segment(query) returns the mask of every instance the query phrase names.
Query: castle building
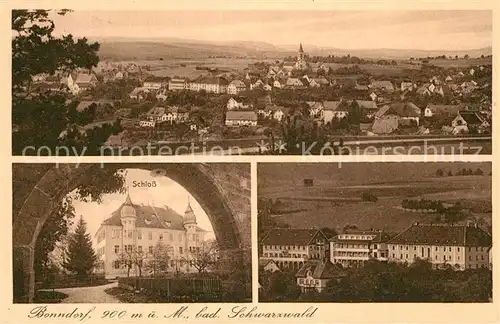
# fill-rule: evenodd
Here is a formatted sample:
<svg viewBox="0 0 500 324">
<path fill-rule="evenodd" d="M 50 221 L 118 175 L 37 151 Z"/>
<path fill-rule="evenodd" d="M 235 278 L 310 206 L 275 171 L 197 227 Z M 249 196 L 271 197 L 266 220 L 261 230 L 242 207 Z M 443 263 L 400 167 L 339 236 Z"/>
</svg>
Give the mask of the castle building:
<svg viewBox="0 0 500 324">
<path fill-rule="evenodd" d="M 146 265 L 154 259 L 158 246 L 162 246 L 168 256 L 162 261 L 168 263 L 164 266 L 167 272 L 181 272 L 185 273 L 198 272 L 193 263 L 207 232 L 197 226 L 196 217 L 189 203 L 189 201 L 183 217 L 167 206 L 159 207 L 134 204 L 128 194 L 123 204 L 106 219 L 95 233 L 95 245 L 98 258 L 98 264 L 96 272 L 103 273 L 107 279 L 127 276 L 145 275 L 151 274 L 151 269 Z M 124 255 L 133 256 L 135 265 L 128 266 L 124 260 Z M 140 270 L 137 264 L 141 265 Z"/>
<path fill-rule="evenodd" d="M 306 59 L 306 55 L 303 49 L 302 43 L 300 43 L 299 50 L 297 56 L 297 60 L 295 64 L 295 69 L 300 70 L 305 70 L 309 67 L 308 66 Z"/>
</svg>

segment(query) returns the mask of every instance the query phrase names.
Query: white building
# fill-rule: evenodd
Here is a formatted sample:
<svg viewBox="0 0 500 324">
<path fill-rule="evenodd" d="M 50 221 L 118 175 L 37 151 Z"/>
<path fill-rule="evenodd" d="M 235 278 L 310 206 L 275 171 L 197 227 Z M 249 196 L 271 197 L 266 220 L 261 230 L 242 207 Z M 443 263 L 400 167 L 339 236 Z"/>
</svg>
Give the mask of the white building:
<svg viewBox="0 0 500 324">
<path fill-rule="evenodd" d="M 489 267 L 491 263 L 490 257 L 490 253 L 492 245 L 492 238 L 490 234 L 475 225 L 420 224 L 416 223 L 411 226 L 387 242 L 389 261 L 405 262 L 410 263 L 414 262 L 417 258 L 421 259 L 425 259 L 432 263 L 434 267 L 441 267 L 446 264 L 451 266 L 458 270 L 485 268 Z"/>
<path fill-rule="evenodd" d="M 136 252 L 142 256 L 143 265 L 142 274 L 147 275 L 150 271 L 146 265 L 153 257 L 155 247 L 158 243 L 162 243 L 168 252 L 168 263 L 167 271 L 178 272 L 198 272 L 192 264 L 200 245 L 205 239 L 206 231 L 198 227 L 195 215 L 189 203 L 183 217 L 168 207 L 158 207 L 133 204 L 129 195 L 127 195 L 125 202 L 103 222 L 95 234 L 96 248 L 99 264 L 99 271 L 103 272 L 106 278 L 113 278 L 127 276 L 127 266 L 122 262 L 124 253 L 132 253 Z M 138 266 L 134 265 L 130 271 L 130 275 L 135 276 L 139 274 Z"/>
<path fill-rule="evenodd" d="M 347 231 L 334 237 L 330 243 L 330 261 L 335 264 L 340 264 L 344 267 L 355 267 L 362 266 L 366 261 L 371 260 L 387 261 L 388 251 L 386 241 L 389 238 L 380 231 L 364 231 L 355 230 L 351 231 Z"/>
<path fill-rule="evenodd" d="M 257 122 L 258 120 L 256 112 L 252 111 L 227 111 L 226 113 L 225 124 L 227 126 L 257 126 Z"/>
<path fill-rule="evenodd" d="M 309 260 L 323 260 L 328 258 L 328 254 L 329 244 L 328 239 L 322 231 L 317 229 L 301 229 L 275 228 L 267 232 L 261 240 L 261 253 L 258 258 L 261 260 L 272 260 L 282 269 L 288 268 L 298 270 Z"/>
</svg>

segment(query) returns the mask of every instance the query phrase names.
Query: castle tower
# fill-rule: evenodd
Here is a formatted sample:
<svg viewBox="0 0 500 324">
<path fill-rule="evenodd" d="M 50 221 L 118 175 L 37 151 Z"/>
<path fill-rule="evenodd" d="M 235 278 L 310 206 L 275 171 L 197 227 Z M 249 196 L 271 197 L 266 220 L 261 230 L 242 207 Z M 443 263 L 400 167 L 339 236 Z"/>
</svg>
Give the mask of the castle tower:
<svg viewBox="0 0 500 324">
<path fill-rule="evenodd" d="M 196 217 L 192 208 L 190 205 L 189 198 L 188 200 L 188 204 L 185 211 L 184 215 L 184 219 L 183 223 L 186 230 L 190 230 L 188 229 L 192 228 L 196 229 L 197 221 L 196 222 Z"/>
<path fill-rule="evenodd" d="M 126 199 L 121 208 L 120 213 L 121 222 L 123 227 L 123 238 L 125 242 L 130 242 L 129 244 L 133 243 L 135 237 L 136 217 L 136 211 L 134 206 L 131 200 L 129 193 L 127 193 Z"/>
</svg>

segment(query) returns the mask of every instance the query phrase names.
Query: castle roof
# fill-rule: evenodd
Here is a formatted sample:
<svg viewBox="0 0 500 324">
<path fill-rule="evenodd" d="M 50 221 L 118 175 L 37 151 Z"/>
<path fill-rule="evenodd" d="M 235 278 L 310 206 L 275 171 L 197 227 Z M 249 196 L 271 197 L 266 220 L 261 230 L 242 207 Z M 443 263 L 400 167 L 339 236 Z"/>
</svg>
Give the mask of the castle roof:
<svg viewBox="0 0 500 324">
<path fill-rule="evenodd" d="M 195 224 L 197 223 L 195 214 L 189 202 L 188 203 L 184 217 L 184 224 Z"/>
<path fill-rule="evenodd" d="M 303 47 L 301 42 L 300 44 L 299 51 L 299 53 L 304 53 Z"/>
</svg>

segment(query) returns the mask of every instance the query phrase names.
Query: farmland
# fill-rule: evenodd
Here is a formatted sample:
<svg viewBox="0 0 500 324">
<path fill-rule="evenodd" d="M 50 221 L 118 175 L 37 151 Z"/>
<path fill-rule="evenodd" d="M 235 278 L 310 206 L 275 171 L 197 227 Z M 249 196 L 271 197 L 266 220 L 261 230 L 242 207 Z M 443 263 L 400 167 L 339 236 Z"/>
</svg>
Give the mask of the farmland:
<svg viewBox="0 0 500 324">
<path fill-rule="evenodd" d="M 491 224 L 491 176 L 487 176 L 488 168 L 482 165 L 486 175 L 476 176 L 449 176 L 441 177 L 431 176 L 407 181 L 399 180 L 379 181 L 377 178 L 374 182 L 367 181 L 363 184 L 340 180 L 324 179 L 317 182 L 311 187 L 282 182 L 273 185 L 260 187 L 258 193 L 260 198 L 270 198 L 276 201 L 273 217 L 278 221 L 297 228 L 324 227 L 330 227 L 339 230 L 350 223 L 362 228 L 375 228 L 393 232 L 402 230 L 415 222 L 427 223 L 436 221 L 436 215 L 407 211 L 400 208 L 402 199 L 424 199 L 440 200 L 446 203 L 452 204 L 459 201 L 470 210 L 469 218 L 481 219 L 487 224 Z M 361 201 L 361 194 L 368 191 L 374 193 L 378 198 L 377 202 Z M 404 167 L 409 168 L 408 164 L 401 163 Z M 388 173 L 393 170 L 387 168 Z"/>
</svg>

